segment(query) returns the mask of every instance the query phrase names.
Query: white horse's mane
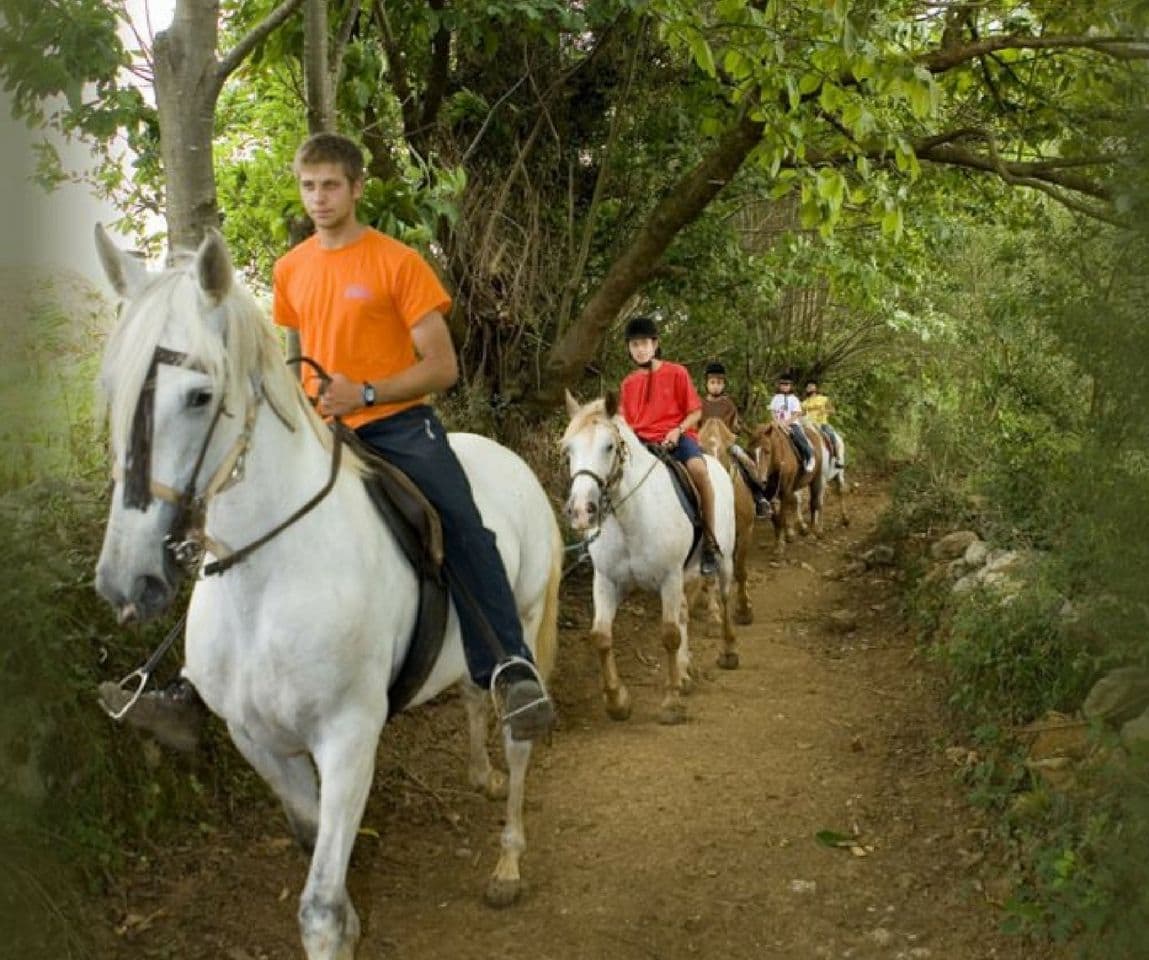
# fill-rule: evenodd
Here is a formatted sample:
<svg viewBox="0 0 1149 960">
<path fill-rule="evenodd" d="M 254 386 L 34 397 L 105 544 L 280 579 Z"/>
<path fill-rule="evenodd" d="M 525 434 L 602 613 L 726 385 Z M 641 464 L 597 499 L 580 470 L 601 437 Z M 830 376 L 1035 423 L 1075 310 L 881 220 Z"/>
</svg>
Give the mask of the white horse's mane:
<svg viewBox="0 0 1149 960">
<path fill-rule="evenodd" d="M 253 386 L 263 391 L 270 406 L 294 428 L 301 418 L 323 443 L 330 448 L 331 432 L 311 407 L 291 370 L 286 366 L 277 334 L 250 292 L 235 279 L 226 297 L 216 306 L 205 303 L 195 275 L 193 262 L 189 259 L 158 273 L 135 297 L 124 302 L 121 316 L 107 343 L 100 377 L 108 403 L 108 416 L 114 449 L 121 449 L 128 440 L 137 403 L 155 351 L 168 325 L 175 320 L 187 338 L 185 344 L 167 345 L 187 352 L 187 364 L 205 371 L 230 411 L 245 410 Z M 351 451 L 345 451 L 345 462 L 358 471 L 364 467 Z"/>
</svg>

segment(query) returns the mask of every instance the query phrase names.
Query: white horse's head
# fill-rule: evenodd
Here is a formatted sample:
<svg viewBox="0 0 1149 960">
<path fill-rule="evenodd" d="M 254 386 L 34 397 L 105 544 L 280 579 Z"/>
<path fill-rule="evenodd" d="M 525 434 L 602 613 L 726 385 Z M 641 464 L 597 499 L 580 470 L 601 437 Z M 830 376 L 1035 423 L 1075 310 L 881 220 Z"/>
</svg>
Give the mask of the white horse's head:
<svg viewBox="0 0 1149 960">
<path fill-rule="evenodd" d="M 101 227 L 96 228 L 96 244 L 107 278 L 122 299 L 120 317 L 107 345 L 101 375 L 108 406 L 115 486 L 96 578 L 97 589 L 116 609 L 122 622 L 145 620 L 162 612 L 172 600 L 181 571 L 171 548 L 194 529 L 192 518 L 219 477 L 244 430 L 260 360 L 275 341 L 255 302 L 238 283 L 221 235 L 211 230 L 197 251 L 175 266 L 155 274 L 115 246 Z"/>
<path fill-rule="evenodd" d="M 572 529 L 582 531 L 601 523 L 604 507 L 604 499 L 617 484 L 625 467 L 627 449 L 615 419 L 617 412 L 617 397 L 611 393 L 582 407 L 568 390 L 565 403 L 571 420 L 560 442 L 568 461 L 571 481 L 565 512 Z"/>
</svg>

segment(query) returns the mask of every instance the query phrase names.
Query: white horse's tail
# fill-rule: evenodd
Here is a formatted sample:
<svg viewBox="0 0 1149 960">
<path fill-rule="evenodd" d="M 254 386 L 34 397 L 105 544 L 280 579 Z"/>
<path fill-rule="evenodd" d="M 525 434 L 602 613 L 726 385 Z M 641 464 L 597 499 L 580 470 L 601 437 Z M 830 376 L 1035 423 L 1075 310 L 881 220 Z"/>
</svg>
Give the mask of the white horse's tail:
<svg viewBox="0 0 1149 960">
<path fill-rule="evenodd" d="M 534 654 L 537 666 L 543 678 L 548 678 L 553 669 L 557 654 L 559 592 L 562 578 L 563 542 L 557 523 L 552 520 L 554 526 L 552 538 L 552 555 L 544 602 L 544 609 L 535 640 Z"/>
</svg>

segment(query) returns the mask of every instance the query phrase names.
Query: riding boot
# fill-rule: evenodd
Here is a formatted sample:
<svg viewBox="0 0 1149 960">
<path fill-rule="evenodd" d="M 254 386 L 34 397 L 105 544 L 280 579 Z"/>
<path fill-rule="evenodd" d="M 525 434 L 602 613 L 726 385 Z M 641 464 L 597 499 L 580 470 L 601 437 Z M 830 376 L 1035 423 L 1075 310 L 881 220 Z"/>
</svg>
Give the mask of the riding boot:
<svg viewBox="0 0 1149 960">
<path fill-rule="evenodd" d="M 769 520 L 773 514 L 769 498 L 765 492 L 765 488 L 758 476 L 756 464 L 746 451 L 738 444 L 734 443 L 729 447 L 729 452 L 736 465 L 739 469 L 755 501 L 755 517 L 760 520 Z"/>
<path fill-rule="evenodd" d="M 714 533 L 714 494 L 709 475 L 704 473 L 704 479 L 700 482 L 698 476 L 694 476 L 701 503 L 703 527 L 700 562 L 700 574 L 704 577 L 712 577 L 718 573 L 718 559 L 719 550 Z"/>
<path fill-rule="evenodd" d="M 800 423 L 794 423 L 790 430 L 790 435 L 795 446 L 799 453 L 802 469 L 808 473 L 812 473 L 815 467 L 814 451 L 809 439 Z"/>
<path fill-rule="evenodd" d="M 196 747 L 207 709 L 191 682 L 181 676 L 162 689 L 149 691 L 140 695 L 132 706 L 128 707 L 134 693 L 113 682 L 102 682 L 99 687 L 99 699 L 105 711 L 113 715 L 121 715 L 126 722 L 153 735 L 159 742 L 173 749 L 191 753 Z"/>
</svg>

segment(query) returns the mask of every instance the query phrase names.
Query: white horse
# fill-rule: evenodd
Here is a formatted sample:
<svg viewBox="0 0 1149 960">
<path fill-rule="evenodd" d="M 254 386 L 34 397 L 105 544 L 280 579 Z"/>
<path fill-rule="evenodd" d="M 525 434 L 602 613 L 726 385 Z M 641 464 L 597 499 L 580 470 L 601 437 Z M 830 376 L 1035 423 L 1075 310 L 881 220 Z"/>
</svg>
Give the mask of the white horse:
<svg viewBox="0 0 1149 960">
<path fill-rule="evenodd" d="M 660 593 L 662 618 L 660 636 L 667 658 L 667 685 L 659 716 L 662 723 L 681 723 L 686 717 L 682 694 L 689 688 L 691 667 L 686 586 L 699 586 L 699 549 L 688 558 L 694 534 L 692 524 L 681 506 L 669 471 L 643 444 L 617 412 L 617 399 L 611 395 L 582 406 L 567 392 L 567 407 L 571 420 L 560 443 L 568 459 L 571 478 L 566 514 L 575 531 L 597 530 L 589 539 L 589 553 L 594 567 L 592 643 L 599 655 L 607 713 L 615 720 L 627 719 L 631 711 L 630 694 L 619 678 L 613 652 L 612 624 L 625 590 L 632 585 Z M 723 646 L 718 665 L 732 670 L 739 665 L 728 601 L 733 572 L 732 560 L 735 540 L 734 500 L 731 479 L 713 457 L 705 456 L 715 498 L 715 535 L 720 552 L 718 577 Z"/>
<path fill-rule="evenodd" d="M 341 467 L 334 464 L 331 433 L 313 412 L 283 359 L 274 331 L 236 277 L 223 240 L 213 231 L 186 263 L 153 275 L 118 249 L 98 227 L 97 244 L 106 274 L 123 300 L 121 317 L 105 354 L 102 376 L 108 397 L 116 483 L 97 573 L 97 588 L 126 622 L 158 615 L 174 597 L 178 573 L 164 539 L 199 539 L 207 545 L 206 560 L 221 559 L 277 529 L 331 481 L 330 491 L 312 508 L 220 576 L 201 566 L 187 617 L 185 674 L 211 710 L 225 720 L 236 746 L 279 796 L 297 839 L 314 853 L 297 915 L 308 960 L 350 960 L 361 929 L 344 884 L 348 863 L 373 777 L 377 743 L 389 711 L 388 689 L 405 659 L 417 610 L 417 581 L 390 531 L 379 520 L 362 483 L 362 464 L 344 450 Z M 562 550 L 560 533 L 547 497 L 530 469 L 515 454 L 480 436 L 456 434 L 450 440 L 469 477 L 484 522 L 496 535 L 528 642 L 544 675 L 553 663 Z M 470 724 L 470 782 L 492 795 L 507 794 L 501 856 L 486 892 L 495 906 L 512 902 L 520 891 L 519 858 L 526 846 L 521 814 L 531 744 L 503 736 L 509 779 L 493 769 L 486 752 L 487 696 L 469 680 L 453 608 L 442 652 L 414 702 L 424 702 L 452 684 L 460 684 Z M 195 500 L 191 523 L 173 503 L 184 490 Z M 136 416 L 145 396 L 151 408 L 150 423 Z"/>
<path fill-rule="evenodd" d="M 840 521 L 843 526 L 849 526 L 850 520 L 846 503 L 846 496 L 849 486 L 845 473 L 846 444 L 841 432 L 834 428 L 838 441 L 838 453 L 841 459 L 837 456 L 833 445 L 820 428 L 813 424 L 823 442 L 816 453 L 821 460 L 821 489 L 819 493 L 819 508 L 816 514 L 815 533 L 819 537 L 822 532 L 822 515 L 825 505 L 825 489 L 831 485 L 835 489 L 840 516 Z"/>
</svg>

